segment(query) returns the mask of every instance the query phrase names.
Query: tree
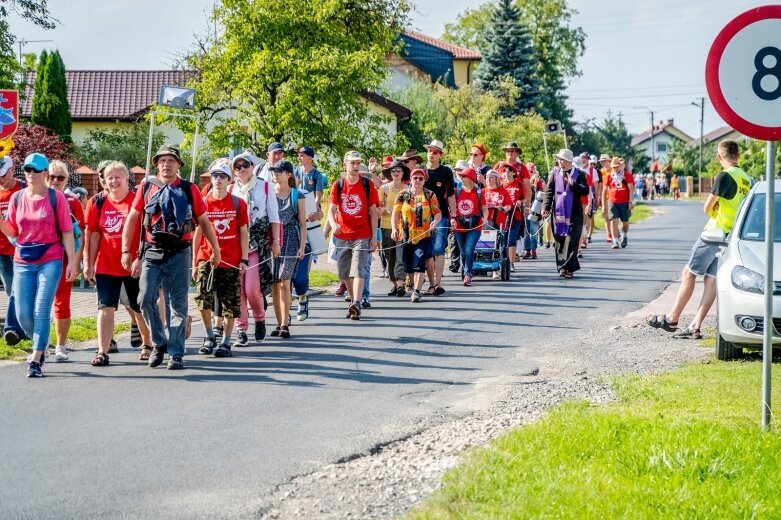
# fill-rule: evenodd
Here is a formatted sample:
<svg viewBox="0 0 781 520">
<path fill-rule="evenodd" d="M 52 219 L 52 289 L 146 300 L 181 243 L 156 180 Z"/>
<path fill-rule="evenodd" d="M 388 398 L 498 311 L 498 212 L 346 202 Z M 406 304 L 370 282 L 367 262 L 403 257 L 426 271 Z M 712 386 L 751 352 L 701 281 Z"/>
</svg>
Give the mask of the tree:
<svg viewBox="0 0 781 520">
<path fill-rule="evenodd" d="M 49 54 L 43 51 L 39 61 L 34 88 L 31 123 L 41 125 L 49 128 L 57 134 L 67 143 L 71 142 L 70 134 L 72 127 L 67 91 L 64 65 L 58 51 Z"/>
<path fill-rule="evenodd" d="M 99 129 L 89 131 L 82 144 L 75 147 L 75 154 L 81 163 L 96 168 L 100 161 L 107 159 L 119 160 L 125 163 L 129 168 L 135 166 L 145 167 L 149 128 L 149 122 L 141 122 L 124 127 L 119 127 L 108 130 Z M 155 150 L 164 143 L 165 135 L 157 130 L 153 138 L 152 149 Z"/>
<path fill-rule="evenodd" d="M 13 11 L 22 18 L 27 20 L 42 28 L 53 29 L 57 20 L 52 17 L 48 11 L 47 0 L 0 0 L 0 89 L 18 88 L 17 75 L 23 70 L 19 63 L 14 47 L 16 40 L 15 36 L 11 33 L 7 18 L 9 11 Z"/>
<path fill-rule="evenodd" d="M 578 60 L 585 50 L 585 34 L 581 27 L 571 27 L 572 16 L 578 11 L 568 7 L 567 0 L 514 0 L 520 11 L 522 20 L 527 23 L 531 32 L 532 42 L 537 58 L 537 75 L 542 87 L 542 99 L 537 111 L 548 119 L 558 119 L 568 128 L 572 127 L 572 112 L 566 105 L 566 96 L 564 92 L 569 78 L 576 77 L 581 74 L 577 66 Z M 452 24 L 447 24 L 444 37 L 449 41 L 465 46 L 476 45 L 481 52 L 485 52 L 485 35 L 489 30 L 491 5 L 487 4 L 474 10 L 467 10 Z"/>
<path fill-rule="evenodd" d="M 77 166 L 77 162 L 71 154 L 69 145 L 63 142 L 60 136 L 43 126 L 39 125 L 20 125 L 13 137 L 14 147 L 10 155 L 17 164 L 22 164 L 25 157 L 31 153 L 36 152 L 44 154 L 50 160 L 61 160 L 73 166 Z"/>
<path fill-rule="evenodd" d="M 521 22 L 519 9 L 509 0 L 500 0 L 492 15 L 491 23 L 485 36 L 483 59 L 476 73 L 476 82 L 479 87 L 488 90 L 496 90 L 504 78 L 508 77 L 520 90 L 517 103 L 502 111 L 502 115 L 509 116 L 527 112 L 538 106 L 541 100 L 540 93 L 540 85 L 536 75 L 537 63 L 528 28 Z"/>
<path fill-rule="evenodd" d="M 191 85 L 199 91 L 199 108 L 207 121 L 209 143 L 215 152 L 223 153 L 238 146 L 250 146 L 262 151 L 271 141 L 304 143 L 337 156 L 354 147 L 376 152 L 391 145 L 382 124 L 386 119 L 370 112 L 361 92 L 378 90 L 387 75 L 386 56 L 395 50 L 397 36 L 405 24 L 408 7 L 406 0 L 279 0 L 272 3 L 261 0 L 225 0 L 214 11 L 214 22 L 227 30 L 208 41 L 200 42 L 200 50 L 187 57 L 185 64 L 199 73 Z"/>
<path fill-rule="evenodd" d="M 572 149 L 578 153 L 586 152 L 599 155 L 605 153 L 611 156 L 622 157 L 632 161 L 634 171 L 645 171 L 650 161 L 642 149 L 631 147 L 632 135 L 627 128 L 621 113 L 615 115 L 609 110 L 601 123 L 597 123 L 592 119 L 586 120 L 575 126 L 576 134 Z"/>
</svg>

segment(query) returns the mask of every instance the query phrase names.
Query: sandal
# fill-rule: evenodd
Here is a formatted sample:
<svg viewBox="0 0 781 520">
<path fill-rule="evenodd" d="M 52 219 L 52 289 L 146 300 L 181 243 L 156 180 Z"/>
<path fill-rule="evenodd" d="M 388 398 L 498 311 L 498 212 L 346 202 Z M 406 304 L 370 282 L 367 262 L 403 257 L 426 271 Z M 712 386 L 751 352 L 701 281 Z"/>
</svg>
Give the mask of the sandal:
<svg viewBox="0 0 781 520">
<path fill-rule="evenodd" d="M 152 353 L 152 347 L 144 344 L 138 359 L 141 361 L 148 361 Z"/>
<path fill-rule="evenodd" d="M 667 320 L 666 315 L 654 315 L 646 318 L 646 323 L 650 326 L 654 328 L 659 328 L 664 330 L 668 332 L 675 332 L 678 328 L 678 322 L 671 322 Z"/>
<path fill-rule="evenodd" d="M 569 271 L 566 271 L 564 274 L 564 278 L 569 279 L 575 278 L 574 277 L 574 273 Z"/>
<path fill-rule="evenodd" d="M 426 292 L 424 293 L 427 295 L 434 295 L 436 290 L 436 286 L 429 286 Z"/>
<path fill-rule="evenodd" d="M 439 285 L 435 287 L 433 294 L 437 296 L 439 296 L 445 293 L 446 292 L 444 288 L 441 286 Z"/>
<path fill-rule="evenodd" d="M 686 328 L 678 331 L 672 335 L 673 338 L 678 339 L 702 339 L 703 335 L 700 329 L 694 329 Z"/>
<path fill-rule="evenodd" d="M 288 326 L 282 326 L 280 330 L 279 336 L 282 338 L 289 338 L 291 337 Z"/>
<path fill-rule="evenodd" d="M 109 356 L 104 353 L 99 353 L 94 356 L 91 362 L 91 366 L 105 366 L 109 365 Z"/>
</svg>

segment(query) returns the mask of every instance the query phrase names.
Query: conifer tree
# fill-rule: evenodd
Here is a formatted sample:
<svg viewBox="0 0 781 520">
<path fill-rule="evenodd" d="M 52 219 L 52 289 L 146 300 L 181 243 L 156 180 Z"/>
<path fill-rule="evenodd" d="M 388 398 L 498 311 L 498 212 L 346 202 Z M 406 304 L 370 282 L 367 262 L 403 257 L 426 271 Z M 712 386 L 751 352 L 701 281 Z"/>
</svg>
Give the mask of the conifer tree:
<svg viewBox="0 0 781 520">
<path fill-rule="evenodd" d="M 43 51 L 39 59 L 34 88 L 31 123 L 44 126 L 60 136 L 63 141 L 69 143 L 72 125 L 67 94 L 67 86 L 64 63 L 58 51 L 51 53 Z"/>
</svg>

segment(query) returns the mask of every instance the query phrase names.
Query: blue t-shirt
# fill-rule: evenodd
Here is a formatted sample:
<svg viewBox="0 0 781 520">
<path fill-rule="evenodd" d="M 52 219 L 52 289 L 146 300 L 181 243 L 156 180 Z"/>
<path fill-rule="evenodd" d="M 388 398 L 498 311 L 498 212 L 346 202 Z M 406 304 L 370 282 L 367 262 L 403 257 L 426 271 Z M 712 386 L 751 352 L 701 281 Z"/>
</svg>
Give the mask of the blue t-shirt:
<svg viewBox="0 0 781 520">
<path fill-rule="evenodd" d="M 299 166 L 294 169 L 295 176 L 301 183 L 301 188 L 307 191 L 316 193 L 318 192 L 323 193 L 325 186 L 325 175 L 314 167 L 307 173 L 303 173 L 303 168 Z"/>
</svg>

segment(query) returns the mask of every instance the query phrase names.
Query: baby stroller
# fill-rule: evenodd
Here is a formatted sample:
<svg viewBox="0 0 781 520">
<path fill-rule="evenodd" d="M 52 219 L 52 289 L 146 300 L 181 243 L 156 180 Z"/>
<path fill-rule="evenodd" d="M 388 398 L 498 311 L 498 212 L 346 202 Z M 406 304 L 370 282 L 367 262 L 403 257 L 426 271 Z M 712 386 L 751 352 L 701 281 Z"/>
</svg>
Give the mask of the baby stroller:
<svg viewBox="0 0 781 520">
<path fill-rule="evenodd" d="M 500 226 L 496 224 L 496 217 L 490 222 L 487 222 L 484 226 L 475 248 L 473 270 L 473 275 L 487 275 L 499 271 L 501 281 L 508 281 L 510 278 L 510 260 L 507 255 L 507 242 L 508 230 L 505 223 Z M 506 215 L 509 213 L 501 208 L 489 207 L 488 210 L 495 209 L 494 216 L 500 211 Z"/>
</svg>

